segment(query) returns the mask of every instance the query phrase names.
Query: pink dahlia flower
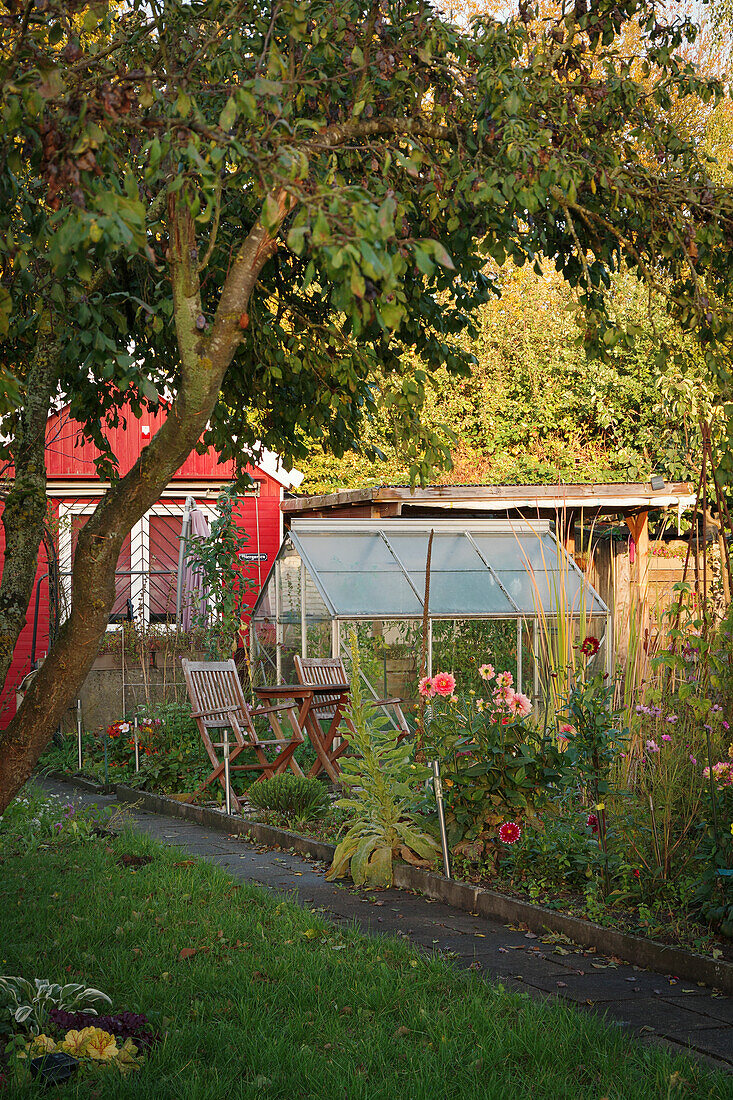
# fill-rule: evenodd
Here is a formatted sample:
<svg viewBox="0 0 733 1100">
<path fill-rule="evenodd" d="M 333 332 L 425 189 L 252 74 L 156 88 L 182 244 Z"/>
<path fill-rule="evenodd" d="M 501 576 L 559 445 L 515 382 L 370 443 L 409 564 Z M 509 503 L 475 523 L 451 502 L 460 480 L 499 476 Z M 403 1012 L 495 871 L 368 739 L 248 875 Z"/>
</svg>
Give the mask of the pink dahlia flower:
<svg viewBox="0 0 733 1100">
<path fill-rule="evenodd" d="M 428 699 L 432 698 L 435 694 L 435 689 L 432 680 L 427 676 L 420 679 L 418 686 L 418 691 L 421 697 Z"/>
<path fill-rule="evenodd" d="M 505 671 L 498 674 L 496 678 L 496 682 L 500 688 L 511 688 L 513 684 L 513 676 L 509 671 Z"/>
<path fill-rule="evenodd" d="M 435 694 L 445 697 L 449 697 L 453 695 L 456 685 L 455 677 L 451 673 L 439 672 L 433 677 L 432 686 Z"/>
<path fill-rule="evenodd" d="M 479 671 L 480 676 L 483 680 L 488 681 L 492 679 L 495 673 L 494 666 L 489 663 L 480 666 Z"/>
<path fill-rule="evenodd" d="M 528 697 L 524 694 L 520 692 L 514 692 L 508 700 L 508 705 L 511 712 L 521 718 L 527 717 L 532 709 L 532 705 Z"/>
<path fill-rule="evenodd" d="M 493 698 L 494 704 L 498 707 L 508 707 L 509 703 L 515 693 L 511 687 L 496 687 L 493 692 Z"/>
</svg>

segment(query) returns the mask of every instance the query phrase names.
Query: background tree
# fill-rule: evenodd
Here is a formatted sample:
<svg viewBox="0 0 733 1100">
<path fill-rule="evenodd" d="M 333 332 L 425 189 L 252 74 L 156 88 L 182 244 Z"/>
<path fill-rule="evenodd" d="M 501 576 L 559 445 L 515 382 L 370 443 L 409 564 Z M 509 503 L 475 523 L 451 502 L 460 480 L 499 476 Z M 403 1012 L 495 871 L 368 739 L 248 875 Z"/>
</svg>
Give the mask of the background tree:
<svg viewBox="0 0 733 1100">
<path fill-rule="evenodd" d="M 437 476 L 442 482 L 539 483 L 647 480 L 654 471 L 672 480 L 697 480 L 702 446 L 700 418 L 712 423 L 715 443 L 724 441 L 728 405 L 725 392 L 710 376 L 697 339 L 676 327 L 657 298 L 651 302 L 644 286 L 627 273 L 613 274 L 609 291 L 610 307 L 618 327 L 633 336 L 633 346 L 619 345 L 601 359 L 591 357 L 582 340 L 583 319 L 574 290 L 546 259 L 540 276 L 528 265 L 518 268 L 509 262 L 495 272 L 502 295 L 476 308 L 475 334 L 464 338 L 476 361 L 468 377 L 456 378 L 440 369 L 426 385 L 423 421 L 444 437 L 451 451 L 452 467 Z M 383 461 L 356 452 L 339 459 L 316 445 L 298 464 L 305 477 L 301 491 L 326 492 L 346 487 L 410 481 L 408 465 L 388 439 L 386 414 L 379 414 L 369 430 L 370 441 L 386 454 Z"/>
<path fill-rule="evenodd" d="M 34 388 L 46 393 L 71 400 L 89 435 L 104 446 L 104 420 L 132 396 L 134 410 L 170 397 L 169 417 L 129 473 L 113 482 L 79 537 L 74 561 L 70 615 L 0 744 L 0 813 L 22 783 L 90 667 L 114 600 L 114 572 L 123 539 L 201 438 L 235 457 L 257 439 L 296 460 L 316 434 L 339 452 L 357 438 L 378 403 L 389 410 L 391 429 L 411 451 L 410 476 L 418 480 L 447 455 L 443 439 L 419 428 L 426 381 L 438 368 L 466 372 L 472 361 L 457 337 L 471 329 L 473 310 L 490 292 L 487 262 L 538 263 L 543 254 L 578 292 L 588 341 L 607 351 L 632 339 L 617 328 L 608 308 L 609 273 L 623 265 L 664 295 L 679 326 L 699 332 L 709 370 L 727 367 L 730 320 L 724 304 L 733 238 L 733 200 L 695 148 L 666 123 L 664 113 L 676 96 L 714 97 L 721 90 L 678 55 L 696 31 L 687 20 L 664 20 L 648 0 L 575 4 L 563 17 L 538 25 L 523 5 L 517 18 L 455 27 L 423 0 L 287 0 L 124 3 L 111 10 L 79 0 L 31 0 L 2 18 L 0 260 L 9 372 L 19 378 L 24 400 L 8 424 L 16 487 L 35 469 L 30 493 L 38 509 L 43 478 L 35 433 L 25 428 Z M 6 657 L 13 615 L 20 628 L 25 553 L 0 584 Z M 613 47 L 626 20 L 637 20 L 651 76 L 642 88 L 631 59 Z M 9 498 L 5 519 L 8 540 L 23 519 Z M 377 368 L 383 389 L 377 396 L 369 382 Z M 114 472 L 114 456 L 105 454 L 101 465 Z"/>
</svg>

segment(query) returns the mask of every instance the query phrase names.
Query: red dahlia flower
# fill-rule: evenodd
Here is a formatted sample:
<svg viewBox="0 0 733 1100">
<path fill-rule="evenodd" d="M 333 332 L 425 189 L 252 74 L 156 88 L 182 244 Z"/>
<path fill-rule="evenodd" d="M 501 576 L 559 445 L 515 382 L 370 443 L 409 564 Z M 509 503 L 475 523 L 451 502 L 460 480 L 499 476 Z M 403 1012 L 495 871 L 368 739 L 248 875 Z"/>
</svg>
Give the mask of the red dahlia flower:
<svg viewBox="0 0 733 1100">
<path fill-rule="evenodd" d="M 586 656 L 593 656 L 598 653 L 600 646 L 600 642 L 595 636 L 587 636 L 584 640 L 580 647 L 582 653 Z"/>
<path fill-rule="evenodd" d="M 515 822 L 510 821 L 502 824 L 499 830 L 499 837 L 502 842 L 510 845 L 515 843 L 521 838 L 521 829 Z"/>
</svg>

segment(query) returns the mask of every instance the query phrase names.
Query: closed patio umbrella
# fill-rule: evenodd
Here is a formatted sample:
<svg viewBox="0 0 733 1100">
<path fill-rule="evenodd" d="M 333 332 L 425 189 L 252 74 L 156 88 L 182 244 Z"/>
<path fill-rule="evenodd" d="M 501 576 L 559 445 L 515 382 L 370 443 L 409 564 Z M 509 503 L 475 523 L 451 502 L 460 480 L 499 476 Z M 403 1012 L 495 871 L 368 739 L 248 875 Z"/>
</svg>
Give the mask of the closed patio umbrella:
<svg viewBox="0 0 733 1100">
<path fill-rule="evenodd" d="M 205 626 L 207 611 L 208 587 L 205 583 L 203 573 L 195 561 L 196 546 L 195 541 L 196 537 L 208 537 L 210 533 L 209 524 L 204 514 L 194 505 L 191 510 L 189 530 L 185 538 L 183 564 L 181 580 L 181 623 L 184 630 L 189 631 L 195 623 Z"/>
</svg>

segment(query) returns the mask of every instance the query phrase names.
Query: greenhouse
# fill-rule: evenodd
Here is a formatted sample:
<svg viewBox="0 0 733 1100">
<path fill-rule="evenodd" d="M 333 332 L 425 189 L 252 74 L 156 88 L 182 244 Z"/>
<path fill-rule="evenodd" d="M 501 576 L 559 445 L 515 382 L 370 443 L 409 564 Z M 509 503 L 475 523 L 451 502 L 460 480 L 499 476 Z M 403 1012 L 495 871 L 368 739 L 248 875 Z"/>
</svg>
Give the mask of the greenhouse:
<svg viewBox="0 0 733 1100">
<path fill-rule="evenodd" d="M 427 600 L 427 675 L 441 670 L 454 672 L 462 690 L 481 690 L 478 668 L 485 662 L 512 672 L 516 683 L 538 704 L 546 696 L 554 669 L 572 659 L 573 649 L 589 634 L 602 644 L 596 662 L 611 662 L 611 612 L 557 538 L 549 522 L 482 520 L 395 519 L 294 519 L 253 610 L 251 629 L 253 676 L 269 684 L 295 681 L 293 656 L 349 658 L 350 638 L 356 632 L 363 674 L 374 694 L 399 695 L 409 704 L 415 701 L 423 648 L 428 543 L 433 532 Z"/>
</svg>

